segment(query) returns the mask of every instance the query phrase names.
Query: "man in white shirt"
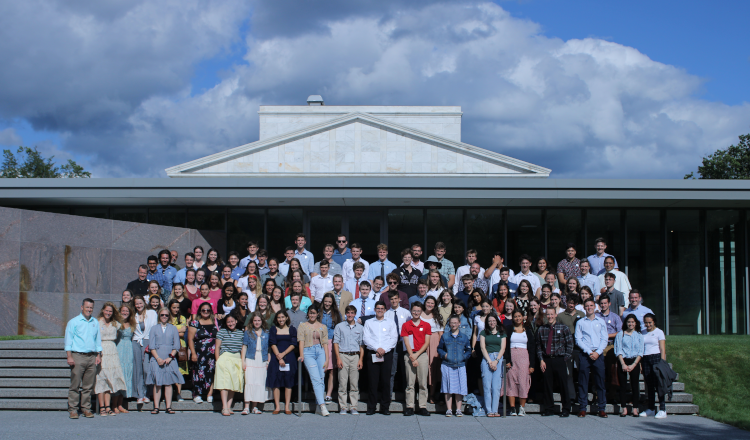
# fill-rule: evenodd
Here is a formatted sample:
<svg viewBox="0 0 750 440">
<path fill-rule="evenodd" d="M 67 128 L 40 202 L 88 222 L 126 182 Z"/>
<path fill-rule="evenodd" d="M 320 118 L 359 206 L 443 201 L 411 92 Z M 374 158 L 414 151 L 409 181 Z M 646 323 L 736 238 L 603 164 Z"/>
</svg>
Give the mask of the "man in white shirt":
<svg viewBox="0 0 750 440">
<path fill-rule="evenodd" d="M 604 276 L 607 273 L 611 273 L 615 275 L 615 282 L 613 286 L 614 289 L 626 294 L 631 291 L 632 287 L 626 274 L 615 269 L 615 261 L 613 256 L 607 256 L 604 261 L 605 272 L 599 275 L 600 286 L 606 286 Z M 601 287 L 599 293 L 599 294 L 604 293 L 607 287 Z M 626 300 L 626 308 L 628 304 Z"/>
<path fill-rule="evenodd" d="M 591 290 L 596 298 L 598 298 L 601 292 L 601 287 L 599 277 L 590 273 L 590 262 L 585 258 L 580 261 L 580 265 L 581 275 L 577 277 L 578 281 L 579 281 L 581 286 L 588 286 Z"/>
<path fill-rule="evenodd" d="M 326 244 L 323 253 L 324 257 L 322 261 L 315 264 L 312 274 L 308 274 L 312 277 L 320 273 L 319 265 L 323 260 L 328 261 L 329 265 L 329 274 L 333 276 L 338 274 L 342 274 L 342 266 L 337 263 L 333 258 L 334 246 L 330 244 Z"/>
<path fill-rule="evenodd" d="M 539 295 L 541 290 L 539 279 L 535 274 L 530 271 L 531 263 L 531 259 L 528 255 L 524 254 L 519 258 L 519 264 L 521 268 L 521 271 L 510 278 L 510 281 L 514 283 L 520 285 L 521 280 L 527 280 L 531 285 L 532 289 L 531 293 L 535 295 Z"/>
<path fill-rule="evenodd" d="M 316 305 L 322 303 L 323 297 L 325 293 L 333 289 L 333 276 L 329 272 L 329 262 L 323 259 L 320 263 L 320 274 L 313 277 L 310 283 L 310 291 Z"/>
<path fill-rule="evenodd" d="M 612 256 L 614 263 L 614 268 L 619 269 L 616 260 L 613 256 L 605 252 L 607 244 L 604 238 L 600 237 L 595 240 L 595 245 L 596 253 L 589 256 L 587 258 L 590 264 L 590 273 L 597 276 L 601 275 L 605 272 L 604 263 L 604 259 L 607 257 Z"/>
<path fill-rule="evenodd" d="M 495 254 L 493 257 L 492 264 L 484 271 L 484 275 L 485 279 L 489 279 L 489 285 L 490 289 L 496 284 L 500 281 L 500 269 L 504 267 L 504 258 L 500 252 L 495 252 Z M 509 269 L 509 277 L 513 277 L 515 272 L 511 269 Z"/>
<path fill-rule="evenodd" d="M 411 247 L 412 255 L 412 259 L 411 266 L 417 269 L 424 274 L 424 262 L 420 260 L 423 253 L 421 245 L 415 244 Z"/>
<path fill-rule="evenodd" d="M 385 319 L 394 321 L 397 325 L 398 335 L 400 335 L 403 324 L 411 318 L 410 312 L 406 309 L 400 306 L 400 297 L 398 292 L 391 291 L 388 298 L 390 309 L 385 312 Z M 390 393 L 393 394 L 395 379 L 398 371 L 399 383 L 403 383 L 403 367 L 399 361 L 404 356 L 402 356 L 404 348 L 402 344 L 398 344 L 394 350 L 393 365 L 391 370 L 390 387 Z M 399 336 L 399 342 L 401 342 L 401 337 Z"/>
<path fill-rule="evenodd" d="M 375 318 L 369 320 L 365 323 L 363 341 L 366 348 L 365 359 L 369 381 L 369 393 L 367 407 L 367 415 L 375 415 L 377 402 L 380 402 L 380 412 L 384 415 L 390 415 L 389 407 L 391 400 L 389 389 L 390 376 L 393 362 L 394 349 L 398 340 L 398 330 L 395 322 L 384 318 L 386 307 L 384 302 L 378 301 L 375 306 Z"/>
<path fill-rule="evenodd" d="M 475 261 L 476 263 L 478 252 L 474 249 L 467 250 L 466 259 L 467 264 L 462 266 L 457 269 L 455 277 L 456 282 L 454 283 L 453 288 L 454 295 L 460 290 L 458 286 L 462 283 L 457 282 L 462 279 L 462 276 L 471 272 L 471 266 Z M 478 276 L 484 278 L 484 269 L 480 267 L 480 270 Z M 463 288 L 463 284 L 459 287 Z"/>
<path fill-rule="evenodd" d="M 301 267 L 304 272 L 309 276 L 313 272 L 315 263 L 313 254 L 309 251 L 305 249 L 306 241 L 305 235 L 302 233 L 298 233 L 295 241 L 296 247 L 293 258 L 297 258 L 300 262 Z"/>
<path fill-rule="evenodd" d="M 295 248 L 290 246 L 285 249 L 285 261 L 279 264 L 278 271 L 285 277 L 287 276 L 290 262 L 294 257 Z"/>
<path fill-rule="evenodd" d="M 364 265 L 364 270 L 362 276 L 364 279 L 368 279 L 368 275 L 369 263 L 361 258 L 362 250 L 361 246 L 355 242 L 351 247 L 352 258 L 345 261 L 342 267 L 342 273 L 344 277 L 344 281 L 346 282 L 355 277 L 354 276 L 353 264 L 359 262 Z"/>
<path fill-rule="evenodd" d="M 384 279 L 390 273 L 396 270 L 397 266 L 388 260 L 388 246 L 382 243 L 377 246 L 378 257 L 378 261 L 372 263 L 368 270 L 368 278 L 371 282 L 376 276 L 380 276 Z"/>
</svg>

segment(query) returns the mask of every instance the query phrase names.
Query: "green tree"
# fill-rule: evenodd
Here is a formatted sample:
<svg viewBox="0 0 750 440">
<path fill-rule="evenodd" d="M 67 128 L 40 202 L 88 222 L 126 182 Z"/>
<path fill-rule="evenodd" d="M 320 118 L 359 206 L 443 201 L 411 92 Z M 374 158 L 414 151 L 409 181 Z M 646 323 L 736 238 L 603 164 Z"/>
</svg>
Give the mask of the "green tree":
<svg viewBox="0 0 750 440">
<path fill-rule="evenodd" d="M 750 179 L 750 134 L 739 136 L 740 142 L 736 145 L 730 145 L 727 149 L 719 150 L 702 159 L 702 165 L 698 167 L 697 171 L 700 179 Z M 683 177 L 686 179 L 695 179 L 693 171 Z"/>
<path fill-rule="evenodd" d="M 0 171 L 0 177 L 5 178 L 91 178 L 91 173 L 86 171 L 74 161 L 69 159 L 67 163 L 59 167 L 53 162 L 54 155 L 48 158 L 44 158 L 37 148 L 32 149 L 28 147 L 19 147 L 15 155 L 9 150 L 3 150 L 3 162 Z"/>
</svg>

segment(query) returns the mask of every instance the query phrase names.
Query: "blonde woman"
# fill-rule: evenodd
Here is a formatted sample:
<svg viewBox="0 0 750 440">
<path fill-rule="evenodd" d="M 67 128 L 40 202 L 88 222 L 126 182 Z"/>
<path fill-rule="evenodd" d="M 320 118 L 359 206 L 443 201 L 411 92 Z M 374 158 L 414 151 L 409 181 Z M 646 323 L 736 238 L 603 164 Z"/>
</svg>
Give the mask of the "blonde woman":
<svg viewBox="0 0 750 440">
<path fill-rule="evenodd" d="M 159 414 L 159 406 L 163 387 L 167 414 L 175 414 L 171 407 L 172 399 L 172 385 L 185 383 L 177 365 L 176 357 L 180 346 L 179 333 L 175 326 L 169 323 L 170 317 L 170 311 L 165 307 L 158 310 L 158 324 L 152 327 L 149 334 L 149 348 L 151 356 L 146 384 L 153 386 L 154 408 L 150 414 Z"/>
<path fill-rule="evenodd" d="M 134 394 L 136 395 L 138 404 L 147 403 L 151 401 L 146 397 L 147 391 L 145 380 L 149 362 L 148 356 L 145 350 L 149 343 L 150 328 L 157 324 L 157 315 L 155 311 L 147 309 L 146 305 L 146 301 L 143 296 L 137 295 L 134 298 L 135 318 L 136 324 L 132 341 L 134 362 L 133 367 Z"/>
<path fill-rule="evenodd" d="M 98 396 L 100 412 L 100 416 L 117 415 L 110 407 L 112 394 L 116 393 L 127 388 L 121 367 L 115 342 L 117 338 L 120 327 L 120 315 L 116 306 L 110 302 L 106 302 L 102 308 L 98 317 L 100 329 L 102 348 L 102 358 L 100 367 L 96 378 L 95 387 L 95 392 Z"/>
<path fill-rule="evenodd" d="M 214 388 L 220 391 L 222 403 L 222 415 L 229 416 L 233 414 L 232 410 L 233 398 L 235 393 L 243 392 L 244 386 L 244 375 L 242 365 L 241 353 L 243 346 L 244 332 L 237 328 L 237 320 L 235 316 L 231 314 L 226 316 L 225 321 L 225 326 L 218 331 L 215 344 L 216 368 Z"/>
<path fill-rule="evenodd" d="M 252 414 L 262 414 L 262 404 L 269 399 L 269 391 L 266 385 L 267 369 L 270 361 L 268 324 L 260 312 L 254 312 L 250 317 L 250 322 L 244 335 L 243 344 L 241 355 L 243 368 L 245 372 L 244 408 L 241 414 L 246 415 L 250 414 L 252 404 Z"/>
<path fill-rule="evenodd" d="M 132 343 L 133 331 L 136 326 L 134 308 L 129 304 L 122 304 L 119 309 L 122 324 L 116 344 L 120 363 L 127 389 L 119 391 L 116 395 L 112 395 L 112 407 L 115 413 L 128 413 L 124 406 L 125 399 L 129 399 L 134 396 L 133 377 L 133 348 Z"/>
</svg>

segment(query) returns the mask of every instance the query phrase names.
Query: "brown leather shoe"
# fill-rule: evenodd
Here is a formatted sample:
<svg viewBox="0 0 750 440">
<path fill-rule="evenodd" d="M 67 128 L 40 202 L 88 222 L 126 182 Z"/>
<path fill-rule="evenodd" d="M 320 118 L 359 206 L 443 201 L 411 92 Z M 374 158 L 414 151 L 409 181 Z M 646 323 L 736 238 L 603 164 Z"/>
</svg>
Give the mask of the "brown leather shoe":
<svg viewBox="0 0 750 440">
<path fill-rule="evenodd" d="M 83 410 L 83 413 L 84 417 L 89 418 L 94 418 L 94 415 L 91 411 L 87 410 Z"/>
<path fill-rule="evenodd" d="M 79 415 L 77 411 L 69 411 L 69 418 L 72 419 L 79 419 Z"/>
<path fill-rule="evenodd" d="M 286 415 L 291 415 L 292 413 L 292 411 L 287 409 L 284 411 Z"/>
<path fill-rule="evenodd" d="M 582 418 L 586 416 L 586 412 L 587 411 L 583 410 L 579 412 L 578 415 L 579 418 Z"/>
<path fill-rule="evenodd" d="M 599 411 L 598 416 L 601 418 L 608 418 L 608 416 L 606 412 L 604 411 Z"/>
</svg>

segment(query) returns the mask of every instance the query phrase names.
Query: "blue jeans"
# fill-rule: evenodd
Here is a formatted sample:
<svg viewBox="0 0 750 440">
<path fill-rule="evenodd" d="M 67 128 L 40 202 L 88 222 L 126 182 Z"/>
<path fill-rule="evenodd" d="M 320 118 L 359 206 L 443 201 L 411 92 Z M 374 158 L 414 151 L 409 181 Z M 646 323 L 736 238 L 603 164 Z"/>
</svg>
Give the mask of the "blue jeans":
<svg viewBox="0 0 750 440">
<path fill-rule="evenodd" d="M 310 347 L 305 347 L 303 352 L 304 356 L 304 362 L 311 380 L 316 400 L 319 405 L 325 403 L 324 379 L 325 355 L 322 345 L 318 344 Z"/>
<path fill-rule="evenodd" d="M 495 372 L 491 370 L 487 362 L 484 358 L 481 363 L 481 369 L 483 388 L 483 395 L 485 411 L 488 413 L 498 413 L 498 409 L 503 378 L 503 361 L 501 356 L 496 368 Z M 492 361 L 496 360 L 498 358 L 497 353 L 490 353 L 489 356 Z"/>
</svg>

